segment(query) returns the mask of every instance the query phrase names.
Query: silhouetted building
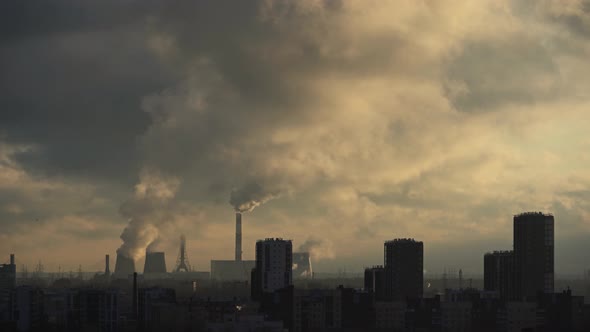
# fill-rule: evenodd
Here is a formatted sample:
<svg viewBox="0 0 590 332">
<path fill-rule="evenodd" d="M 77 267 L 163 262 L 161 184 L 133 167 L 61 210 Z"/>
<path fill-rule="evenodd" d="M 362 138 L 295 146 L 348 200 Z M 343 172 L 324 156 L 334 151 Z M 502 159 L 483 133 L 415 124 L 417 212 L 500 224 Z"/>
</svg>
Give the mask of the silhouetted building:
<svg viewBox="0 0 590 332">
<path fill-rule="evenodd" d="M 44 313 L 44 297 L 43 292 L 40 288 L 29 286 L 19 286 L 14 291 L 14 296 L 13 301 L 14 301 L 11 312 L 12 320 L 15 321 L 18 331 L 31 331 L 40 330 L 42 326 Z"/>
<path fill-rule="evenodd" d="M 140 329 L 147 331 L 161 331 L 171 326 L 174 321 L 174 312 L 176 308 L 176 294 L 174 289 L 155 287 L 150 288 L 141 288 L 138 292 L 138 318 Z"/>
<path fill-rule="evenodd" d="M 248 281 L 250 278 L 250 273 L 255 266 L 255 261 L 251 260 L 243 260 L 239 261 L 231 260 L 211 260 L 211 279 L 219 281 Z"/>
<path fill-rule="evenodd" d="M 14 254 L 10 254 L 10 264 L 1 264 L 0 267 L 0 321 L 6 321 L 11 320 L 8 313 L 10 309 L 11 301 L 11 294 L 12 290 L 16 287 L 16 268 Z"/>
<path fill-rule="evenodd" d="M 381 331 L 406 331 L 406 324 L 407 306 L 406 301 L 379 301 L 374 303 L 375 319 L 375 328 Z"/>
<path fill-rule="evenodd" d="M 10 254 L 10 264 L 0 264 L 0 289 L 12 289 L 16 287 L 16 266 L 15 261 L 14 254 Z"/>
<path fill-rule="evenodd" d="M 120 253 L 117 253 L 114 275 L 115 278 L 126 279 L 135 272 L 135 263 L 133 259 Z"/>
<path fill-rule="evenodd" d="M 484 289 L 487 291 L 497 291 L 501 298 L 506 299 L 513 299 L 515 294 L 514 293 L 515 274 L 514 263 L 514 251 L 495 251 L 492 253 L 486 253 L 484 256 Z"/>
<path fill-rule="evenodd" d="M 386 282 L 385 291 L 388 300 L 403 300 L 407 298 L 421 298 L 423 294 L 423 242 L 416 241 L 413 239 L 397 239 L 385 242 L 385 262 Z"/>
<path fill-rule="evenodd" d="M 74 289 L 55 289 L 44 292 L 44 309 L 49 330 L 58 331 L 80 331 L 80 310 L 79 291 Z"/>
<path fill-rule="evenodd" d="M 538 321 L 542 317 L 541 328 L 537 329 L 539 331 L 556 331 L 563 332 L 588 331 L 584 326 L 585 313 L 584 310 L 584 298 L 581 296 L 573 296 L 569 289 L 560 293 L 546 293 L 537 298 L 538 310 Z"/>
<path fill-rule="evenodd" d="M 165 253 L 163 252 L 146 252 L 145 262 L 144 269 L 144 275 L 146 276 L 150 275 L 155 276 L 162 276 L 166 274 Z"/>
<path fill-rule="evenodd" d="M 549 214 L 544 214 L 540 212 L 527 212 L 514 216 L 514 246 L 515 272 L 515 292 L 518 297 L 535 297 L 539 292 L 552 293 L 554 289 L 554 217 Z"/>
<path fill-rule="evenodd" d="M 507 332 L 537 331 L 537 304 L 533 302 L 506 302 L 503 306 L 498 309 L 497 318 L 497 331 Z"/>
<path fill-rule="evenodd" d="M 268 239 L 256 241 L 256 265 L 252 272 L 252 297 L 257 300 L 262 293 L 272 292 L 286 287 L 292 284 L 292 244 L 291 240 L 285 240 L 278 238 L 266 238 Z"/>
<path fill-rule="evenodd" d="M 119 317 L 121 313 L 120 302 L 120 292 L 116 290 L 84 289 L 79 291 L 79 301 L 80 325 L 82 330 L 117 331 L 119 327 Z"/>
<path fill-rule="evenodd" d="M 373 266 L 365 269 L 364 276 L 364 289 L 368 292 L 374 294 L 375 300 L 380 301 L 385 299 L 386 278 L 386 274 L 384 266 Z"/>
</svg>

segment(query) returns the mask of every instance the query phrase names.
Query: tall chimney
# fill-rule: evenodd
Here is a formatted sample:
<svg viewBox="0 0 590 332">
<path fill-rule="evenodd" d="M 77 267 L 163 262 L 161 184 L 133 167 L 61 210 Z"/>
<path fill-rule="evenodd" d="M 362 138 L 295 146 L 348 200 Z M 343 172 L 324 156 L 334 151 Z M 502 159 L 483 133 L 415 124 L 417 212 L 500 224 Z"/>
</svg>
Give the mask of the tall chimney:
<svg viewBox="0 0 590 332">
<path fill-rule="evenodd" d="M 10 263 L 11 265 L 15 265 L 15 256 L 14 254 L 10 254 Z"/>
<path fill-rule="evenodd" d="M 138 319 L 138 297 L 137 278 L 137 272 L 133 272 L 133 282 L 132 301 L 132 313 L 133 319 Z"/>
<path fill-rule="evenodd" d="M 109 277 L 108 276 L 110 275 L 110 258 L 109 254 L 106 254 L 105 257 L 105 276 Z"/>
<path fill-rule="evenodd" d="M 241 216 L 242 216 L 240 212 L 236 212 L 236 224 L 235 245 L 235 261 L 241 261 L 242 259 L 242 233 L 241 220 Z"/>
</svg>

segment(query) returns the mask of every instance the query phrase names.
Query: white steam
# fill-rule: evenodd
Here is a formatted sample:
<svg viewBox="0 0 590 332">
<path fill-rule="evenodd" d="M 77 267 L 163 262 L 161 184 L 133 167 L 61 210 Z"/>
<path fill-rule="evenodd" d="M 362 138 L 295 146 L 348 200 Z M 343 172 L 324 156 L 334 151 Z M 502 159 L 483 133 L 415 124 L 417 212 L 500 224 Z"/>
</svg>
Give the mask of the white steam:
<svg viewBox="0 0 590 332">
<path fill-rule="evenodd" d="M 171 203 L 175 196 L 179 186 L 180 182 L 178 178 L 165 176 L 153 170 L 143 170 L 140 175 L 140 181 L 135 187 L 134 196 L 120 206 L 120 214 L 129 220 L 128 224 L 121 235 L 123 243 L 116 253 L 132 258 L 136 260 L 144 254 L 146 249 L 155 250 L 159 242 L 159 238 L 163 224 L 173 219 Z"/>
</svg>

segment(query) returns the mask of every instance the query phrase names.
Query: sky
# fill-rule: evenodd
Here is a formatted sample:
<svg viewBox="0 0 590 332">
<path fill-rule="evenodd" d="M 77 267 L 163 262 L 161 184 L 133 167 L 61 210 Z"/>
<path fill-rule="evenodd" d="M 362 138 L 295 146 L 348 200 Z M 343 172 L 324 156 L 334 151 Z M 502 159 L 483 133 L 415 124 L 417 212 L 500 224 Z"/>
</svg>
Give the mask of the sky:
<svg viewBox="0 0 590 332">
<path fill-rule="evenodd" d="M 556 274 L 580 274 L 590 267 L 590 171 L 590 1 L 506 0 L 457 1 L 453 0 L 245 0 L 241 1 L 71 0 L 35 1 L 5 0 L 0 6 L 0 262 L 8 261 L 9 252 L 32 270 L 40 259 L 47 270 L 102 270 L 104 254 L 115 256 L 117 251 L 136 258 L 141 268 L 145 250 L 165 250 L 169 270 L 176 262 L 180 234 L 186 234 L 189 260 L 196 270 L 209 270 L 209 260 L 234 258 L 234 209 L 244 210 L 243 223 L 244 259 L 253 259 L 255 240 L 270 237 L 292 238 L 294 247 L 312 248 L 315 271 L 354 271 L 383 262 L 383 241 L 395 238 L 414 238 L 424 242 L 426 273 L 462 268 L 465 274 L 482 274 L 484 252 L 512 249 L 512 215 L 528 210 L 555 214 Z"/>
</svg>

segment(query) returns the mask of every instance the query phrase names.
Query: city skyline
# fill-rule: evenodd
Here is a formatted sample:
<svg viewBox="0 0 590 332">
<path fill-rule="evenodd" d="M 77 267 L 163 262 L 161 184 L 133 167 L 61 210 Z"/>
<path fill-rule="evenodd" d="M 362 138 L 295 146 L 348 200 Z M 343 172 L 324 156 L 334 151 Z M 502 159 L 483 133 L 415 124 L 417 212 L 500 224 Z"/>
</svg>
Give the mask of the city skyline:
<svg viewBox="0 0 590 332">
<path fill-rule="evenodd" d="M 134 257 L 137 271 L 142 271 L 146 249 L 163 252 L 169 270 L 178 255 L 178 236 L 185 233 L 190 264 L 198 271 L 208 271 L 212 260 L 254 260 L 254 242 L 270 236 L 293 240 L 293 253 L 301 246 L 311 253 L 314 272 L 363 272 L 364 267 L 382 264 L 382 242 L 396 238 L 416 238 L 424 243 L 424 270 L 435 275 L 451 268 L 469 275 L 483 275 L 483 253 L 512 249 L 512 216 L 525 211 L 542 211 L 555 216 L 555 275 L 581 276 L 589 267 L 585 253 L 590 251 L 590 136 L 586 127 L 590 120 L 590 68 L 586 63 L 590 45 L 590 7 L 584 1 L 367 1 L 311 0 L 179 1 L 171 3 L 108 0 L 77 2 L 62 0 L 29 4 L 7 0 L 0 11 L 0 240 L 0 252 L 16 254 L 19 272 L 23 263 L 32 271 L 40 260 L 48 271 L 102 270 L 104 255 L 109 253 L 113 269 L 118 252 Z M 238 253 L 234 213 L 242 212 L 241 249 Z"/>
<path fill-rule="evenodd" d="M 480 256 L 483 256 L 481 273 L 468 271 L 468 277 L 488 278 L 494 284 L 486 282 L 483 289 L 490 290 L 499 291 L 499 287 L 503 289 L 499 294 L 512 294 L 511 292 L 516 291 L 517 284 L 512 284 L 509 286 L 500 286 L 501 282 L 509 282 L 504 278 L 522 278 L 519 280 L 532 280 L 531 277 L 513 277 L 512 274 L 516 273 L 515 266 L 522 266 L 525 272 L 537 269 L 546 264 L 544 269 L 549 269 L 550 274 L 534 282 L 543 284 L 543 280 L 547 280 L 548 276 L 552 280 L 556 277 L 572 277 L 572 275 L 562 274 L 556 273 L 554 266 L 554 248 L 555 244 L 554 239 L 554 215 L 538 211 L 527 211 L 514 215 L 513 223 L 514 231 L 514 242 L 522 242 L 520 250 L 521 254 L 515 254 L 515 250 L 495 249 L 480 253 Z M 427 271 L 424 267 L 424 243 L 413 238 L 397 238 L 384 241 L 385 247 L 385 260 L 376 264 L 363 263 L 362 267 L 360 271 L 354 270 L 348 272 L 352 276 L 360 277 L 363 273 L 367 279 L 367 270 L 379 269 L 383 269 L 388 266 L 388 262 L 392 262 L 400 260 L 409 259 L 406 263 L 398 264 L 398 269 L 401 265 L 405 269 L 414 267 L 413 263 L 408 263 L 416 259 L 414 255 L 419 255 L 420 274 L 427 275 Z M 151 250 L 147 248 L 144 255 L 140 256 L 140 259 L 131 259 L 118 253 L 114 265 L 113 273 L 116 274 L 120 268 L 120 273 L 119 278 L 129 275 L 132 271 L 139 272 L 146 271 L 146 266 L 140 263 L 144 260 L 151 261 L 150 269 L 153 272 L 159 271 L 158 277 L 162 277 L 166 273 L 172 273 L 177 272 L 178 266 L 182 266 L 182 262 L 188 263 L 186 256 L 188 253 L 186 246 L 186 239 L 183 233 L 180 237 L 176 264 L 166 267 L 165 258 L 168 252 Z M 205 268 L 197 269 L 192 267 L 183 271 L 187 272 L 212 273 L 209 278 L 228 281 L 233 280 L 249 279 L 247 273 L 242 276 L 240 272 L 236 274 L 235 268 L 246 271 L 254 267 L 254 260 L 244 260 L 236 253 L 241 252 L 241 233 L 241 213 L 236 213 L 235 251 L 236 255 L 234 259 L 218 260 L 212 259 L 210 265 L 211 269 Z M 432 278 L 436 275 L 446 278 L 462 278 L 464 268 L 451 265 L 444 267 L 442 271 L 433 271 L 429 274 Z M 266 236 L 265 239 L 259 239 L 255 241 L 255 253 L 259 252 L 258 246 L 263 243 L 270 241 L 288 242 L 290 248 L 292 248 L 292 239 L 284 240 L 278 237 L 276 238 Z M 298 247 L 298 255 L 304 254 L 311 264 L 312 253 L 315 247 L 304 243 Z M 106 265 L 104 265 L 105 260 L 102 261 L 103 267 L 102 269 L 86 271 L 110 274 L 110 255 L 106 254 Z M 537 220 L 534 218 L 548 218 L 550 221 L 550 230 L 548 232 L 544 221 Z M 545 242 L 549 241 L 550 252 L 545 252 L 546 248 L 538 245 L 542 245 L 538 241 Z M 589 270 L 584 270 L 581 274 L 573 277 L 587 277 Z M 396 246 L 396 250 L 400 250 L 395 258 L 392 250 L 389 246 Z M 24 264 L 19 264 L 22 270 L 18 271 L 22 274 L 25 267 L 27 272 L 29 272 L 28 267 Z M 553 289 L 553 280 L 548 287 L 544 290 L 551 293 Z M 347 271 L 341 269 L 337 271 L 340 275 L 345 276 Z M 214 265 L 219 263 L 217 274 L 213 271 Z M 43 265 L 43 272 L 53 274 L 57 271 L 47 271 Z M 526 221 L 528 223 L 526 230 L 520 226 Z M 495 261 L 502 257 L 507 257 L 508 261 Z M 412 247 L 418 244 L 417 248 L 410 249 L 405 247 L 409 245 Z M 228 263 L 236 263 L 236 267 L 227 266 Z M 308 278 L 312 276 L 305 273 L 301 277 Z M 321 271 L 329 275 L 335 271 Z M 530 258 L 530 249 L 536 253 Z M 293 262 L 293 271 L 297 268 L 294 260 Z M 526 248 L 527 255 L 522 248 L 526 246 L 523 244 L 527 243 Z M 82 267 L 80 263 L 77 271 L 81 272 Z M 60 266 L 60 272 L 65 274 L 67 269 L 61 270 Z M 10 254 L 11 262 L 14 258 L 14 254 Z M 376 257 L 372 257 L 370 261 L 377 261 Z M 493 274 L 486 272 L 489 267 Z M 523 259 L 528 260 L 530 263 L 524 263 Z M 36 267 L 41 266 L 41 261 L 39 261 Z M 297 253 L 291 249 L 292 255 Z M 417 278 L 412 277 L 407 280 L 413 280 Z M 407 285 L 402 288 L 406 289 L 410 286 Z M 501 281 L 494 281 L 499 277 Z M 510 290 L 506 291 L 506 287 L 510 287 Z M 521 219 L 524 219 L 524 221 L 516 222 Z M 539 275 L 539 270 L 534 273 Z M 528 239 L 523 243 L 522 239 Z M 518 261 L 515 257 L 521 257 Z M 397 246 L 404 245 L 400 248 Z M 419 284 L 423 284 L 422 280 Z M 550 260 L 546 261 L 548 257 Z"/>
</svg>

